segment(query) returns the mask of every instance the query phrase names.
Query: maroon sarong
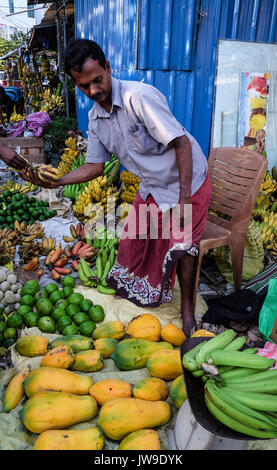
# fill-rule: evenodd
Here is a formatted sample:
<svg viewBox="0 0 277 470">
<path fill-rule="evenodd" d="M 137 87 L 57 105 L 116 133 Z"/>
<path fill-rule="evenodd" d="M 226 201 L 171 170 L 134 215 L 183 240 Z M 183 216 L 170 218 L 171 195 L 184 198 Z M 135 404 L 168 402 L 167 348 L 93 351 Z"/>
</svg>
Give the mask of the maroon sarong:
<svg viewBox="0 0 277 470">
<path fill-rule="evenodd" d="M 191 216 L 190 223 L 186 223 L 181 235 L 176 236 L 176 231 L 172 230 L 174 223 L 172 223 L 172 211 L 167 211 L 166 216 L 158 207 L 154 199 L 150 194 L 145 202 L 138 193 L 133 203 L 132 209 L 128 216 L 121 236 L 116 263 L 106 279 L 107 283 L 122 297 L 141 307 L 157 307 L 165 303 L 170 302 L 172 298 L 178 260 L 186 253 L 197 257 L 200 239 L 206 223 L 211 194 L 211 187 L 208 173 L 205 181 L 191 199 Z M 141 225 L 139 233 L 139 220 L 138 213 L 142 214 L 149 206 L 155 209 L 158 214 L 154 224 L 158 237 L 153 239 L 153 232 L 150 236 L 150 224 L 151 214 L 147 212 L 147 225 L 145 225 L 145 238 L 141 238 Z M 170 221 L 168 238 L 162 238 L 165 216 Z M 136 233 L 131 237 L 124 238 L 124 232 L 132 233 L 131 224 Z"/>
</svg>

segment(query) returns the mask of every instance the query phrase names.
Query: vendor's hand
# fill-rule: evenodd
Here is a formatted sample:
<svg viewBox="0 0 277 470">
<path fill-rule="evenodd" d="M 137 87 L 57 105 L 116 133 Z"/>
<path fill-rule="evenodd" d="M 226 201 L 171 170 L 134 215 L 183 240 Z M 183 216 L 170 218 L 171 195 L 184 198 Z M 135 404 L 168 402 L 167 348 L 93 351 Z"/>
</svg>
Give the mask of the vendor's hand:
<svg viewBox="0 0 277 470">
<path fill-rule="evenodd" d="M 7 165 L 12 167 L 16 169 L 23 170 L 26 166 L 26 162 L 19 154 L 14 151 L 10 149 L 5 147 L 1 147 L 0 150 L 0 157 Z"/>
<path fill-rule="evenodd" d="M 34 185 L 49 189 L 52 189 L 58 186 L 59 186 L 58 180 L 57 182 L 45 182 L 43 181 L 39 178 L 38 177 L 34 171 L 30 170 L 29 169 L 28 175 L 23 171 L 18 171 L 18 173 L 21 177 L 23 179 L 26 181 L 33 183 Z"/>
</svg>

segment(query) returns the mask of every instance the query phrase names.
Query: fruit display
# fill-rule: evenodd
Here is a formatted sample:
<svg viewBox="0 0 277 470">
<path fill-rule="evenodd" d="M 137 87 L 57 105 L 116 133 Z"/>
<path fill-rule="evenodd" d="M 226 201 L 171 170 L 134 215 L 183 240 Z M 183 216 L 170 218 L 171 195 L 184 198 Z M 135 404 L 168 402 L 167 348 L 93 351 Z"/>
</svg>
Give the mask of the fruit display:
<svg viewBox="0 0 277 470">
<path fill-rule="evenodd" d="M 66 337 L 70 341 L 72 335 L 78 336 L 76 341 L 78 345 L 82 340 L 82 338 L 91 338 L 93 332 L 96 328 L 98 323 L 104 319 L 105 315 L 104 309 L 101 305 L 93 304 L 91 300 L 85 298 L 81 293 L 74 292 L 75 280 L 71 275 L 65 275 L 62 279 L 61 289 L 55 284 L 50 282 L 41 290 L 37 280 L 28 280 L 21 288 L 20 295 L 16 298 L 17 302 L 17 307 L 14 314 L 8 318 L 7 326 L 12 326 L 12 319 L 21 321 L 19 327 L 37 327 L 41 332 L 48 333 L 57 333 Z M 66 343 L 75 353 L 77 349 L 70 343 Z M 90 349 L 91 344 L 86 341 L 85 348 Z M 53 347 L 62 346 L 60 342 Z"/>
<path fill-rule="evenodd" d="M 276 408 L 277 404 L 276 387 L 277 371 L 275 367 L 275 359 L 270 359 L 258 354 L 258 348 L 245 348 L 245 336 L 236 337 L 235 330 L 227 329 L 214 337 L 206 339 L 184 354 L 182 358 L 183 367 L 196 377 L 203 382 L 205 402 L 210 414 L 226 426 L 233 430 L 249 436 L 261 439 L 277 438 Z"/>
<path fill-rule="evenodd" d="M 80 159 L 81 153 L 77 148 L 77 142 L 78 144 L 77 138 L 70 136 L 65 141 L 65 147 L 61 156 L 61 160 L 59 164 L 57 169 L 60 176 L 62 176 L 68 173 L 72 170 L 72 166 L 75 161 L 76 161 L 80 162 L 79 157 Z"/>
<path fill-rule="evenodd" d="M 6 189 L 0 196 L 0 229 L 5 228 L 13 229 L 15 221 L 29 223 L 27 224 L 32 224 L 37 221 L 43 221 L 53 217 L 58 213 L 54 210 L 48 210 L 48 202 L 37 200 L 36 198 L 15 192 Z"/>
<path fill-rule="evenodd" d="M 123 170 L 120 176 L 121 180 L 124 184 L 123 190 L 120 196 L 122 200 L 123 201 L 132 204 L 135 198 L 139 188 L 140 183 L 140 179 L 136 176 L 130 172 Z"/>
<path fill-rule="evenodd" d="M 46 89 L 42 95 L 42 99 L 43 103 L 40 110 L 43 112 L 47 113 L 52 119 L 55 115 L 60 113 L 64 111 L 65 107 L 65 103 L 63 98 L 56 93 L 52 93 L 50 89 L 48 89 L 50 88 Z"/>
<path fill-rule="evenodd" d="M 18 192 L 18 193 L 23 194 L 30 192 L 36 191 L 38 188 L 39 187 L 33 184 L 34 183 L 27 182 L 23 185 L 19 184 L 21 183 L 16 183 L 12 180 L 9 180 L 1 186 L 0 187 L 0 193 L 2 193 L 6 190 Z"/>
</svg>

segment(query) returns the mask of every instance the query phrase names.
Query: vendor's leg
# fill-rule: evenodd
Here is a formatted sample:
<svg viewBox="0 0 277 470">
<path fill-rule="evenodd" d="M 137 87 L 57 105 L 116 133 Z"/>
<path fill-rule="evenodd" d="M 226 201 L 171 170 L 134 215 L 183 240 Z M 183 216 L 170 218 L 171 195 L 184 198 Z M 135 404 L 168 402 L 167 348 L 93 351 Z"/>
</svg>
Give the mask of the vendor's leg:
<svg viewBox="0 0 277 470">
<path fill-rule="evenodd" d="M 194 283 L 196 262 L 197 258 L 186 253 L 178 260 L 177 267 L 177 274 L 180 286 L 181 298 L 181 313 L 183 321 L 183 331 L 188 338 L 191 334 L 192 329 L 196 327 L 196 322 L 193 309 L 193 301 Z"/>
</svg>

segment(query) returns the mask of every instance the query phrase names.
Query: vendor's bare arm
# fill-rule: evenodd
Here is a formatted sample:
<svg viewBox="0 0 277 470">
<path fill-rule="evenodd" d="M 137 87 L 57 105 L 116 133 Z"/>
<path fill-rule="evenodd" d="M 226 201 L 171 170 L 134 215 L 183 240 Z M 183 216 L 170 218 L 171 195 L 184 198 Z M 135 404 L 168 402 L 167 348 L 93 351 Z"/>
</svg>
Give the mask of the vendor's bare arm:
<svg viewBox="0 0 277 470">
<path fill-rule="evenodd" d="M 64 186 L 68 184 L 73 184 L 85 182 L 90 181 L 98 176 L 102 175 L 104 167 L 104 163 L 85 163 L 85 164 L 69 173 L 61 177 L 57 182 L 57 186 Z"/>
<path fill-rule="evenodd" d="M 17 153 L 13 150 L 3 146 L 0 146 L 0 157 L 6 164 L 18 169 L 23 169 L 26 167 L 26 163 L 24 159 Z"/>
<path fill-rule="evenodd" d="M 173 144 L 175 148 L 176 154 L 176 160 L 179 173 L 180 189 L 179 199 L 179 203 L 191 203 L 191 193 L 192 171 L 192 149 L 191 144 L 188 138 L 185 135 L 174 139 Z"/>
</svg>

